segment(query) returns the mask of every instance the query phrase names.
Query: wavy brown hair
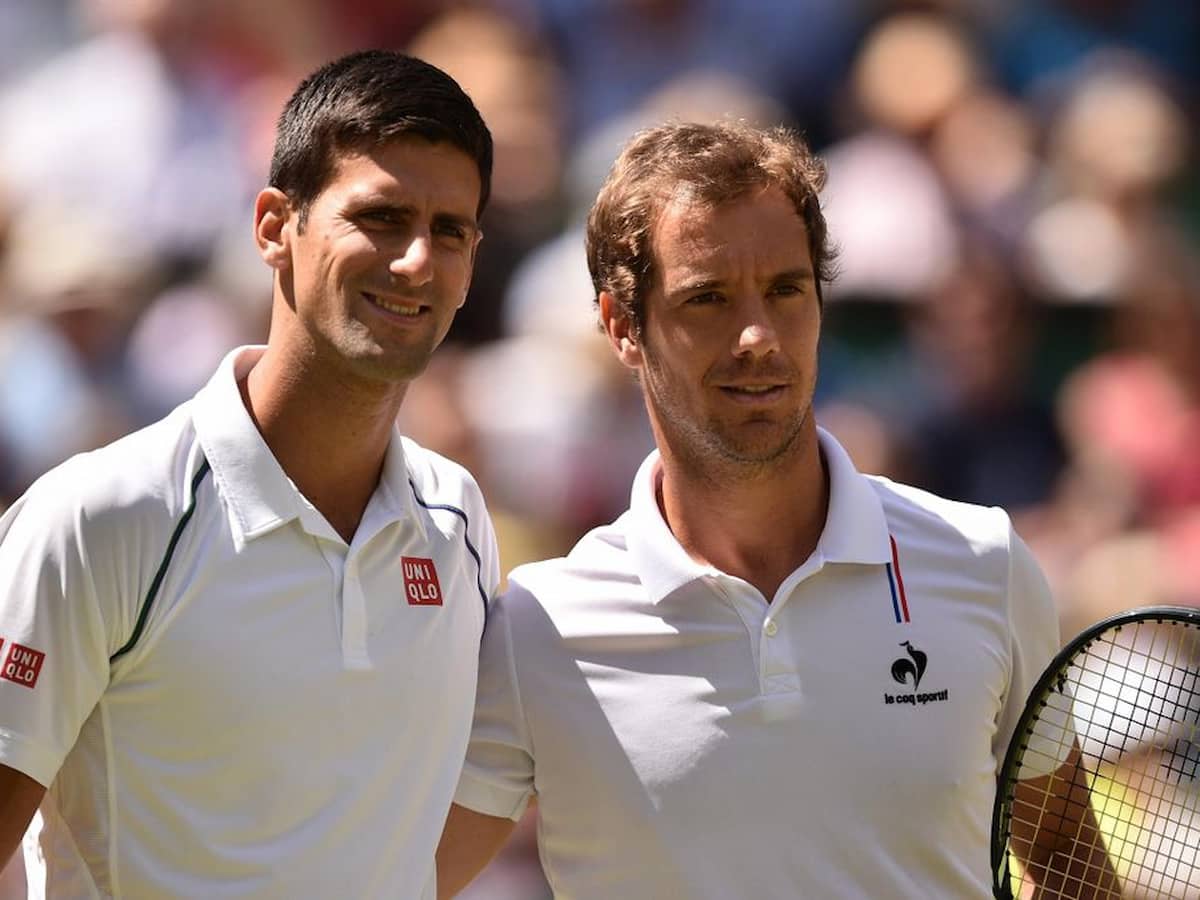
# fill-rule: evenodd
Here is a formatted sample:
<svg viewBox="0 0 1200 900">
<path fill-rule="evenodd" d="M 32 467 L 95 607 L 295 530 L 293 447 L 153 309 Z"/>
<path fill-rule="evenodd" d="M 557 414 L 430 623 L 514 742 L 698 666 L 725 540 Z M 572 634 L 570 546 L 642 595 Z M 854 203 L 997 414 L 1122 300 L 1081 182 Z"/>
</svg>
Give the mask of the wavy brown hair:
<svg viewBox="0 0 1200 900">
<path fill-rule="evenodd" d="M 657 218 L 667 202 L 681 194 L 713 208 L 741 198 L 755 188 L 778 185 L 791 200 L 806 228 L 818 302 L 823 302 L 822 287 L 835 277 L 835 255 L 817 195 L 825 183 L 825 166 L 797 133 L 782 127 L 760 129 L 737 121 L 717 124 L 675 123 L 644 130 L 633 137 L 617 159 L 588 216 L 586 243 L 588 262 L 596 297 L 603 291 L 611 293 L 639 335 L 645 324 L 644 298 L 657 276 L 651 239 Z"/>
</svg>

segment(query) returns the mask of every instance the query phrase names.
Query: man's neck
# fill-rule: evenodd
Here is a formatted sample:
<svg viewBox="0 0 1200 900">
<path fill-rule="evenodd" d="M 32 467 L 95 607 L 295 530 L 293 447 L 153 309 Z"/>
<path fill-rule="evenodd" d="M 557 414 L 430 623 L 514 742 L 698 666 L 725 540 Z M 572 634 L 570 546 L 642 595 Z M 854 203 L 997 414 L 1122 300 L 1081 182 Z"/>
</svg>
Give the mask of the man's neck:
<svg viewBox="0 0 1200 900">
<path fill-rule="evenodd" d="M 658 503 L 669 528 L 693 559 L 753 584 L 770 603 L 781 583 L 814 552 L 825 525 L 829 499 L 828 473 L 813 430 L 789 460 L 763 468 L 752 477 L 738 478 L 695 472 L 673 460 L 668 452 L 663 453 L 662 479 L 658 486 Z"/>
<path fill-rule="evenodd" d="M 347 543 L 351 541 L 369 501 L 378 484 L 395 421 L 404 393 L 404 386 L 380 386 L 342 380 L 270 347 L 239 386 L 242 400 L 271 451 L 288 477 Z"/>
</svg>

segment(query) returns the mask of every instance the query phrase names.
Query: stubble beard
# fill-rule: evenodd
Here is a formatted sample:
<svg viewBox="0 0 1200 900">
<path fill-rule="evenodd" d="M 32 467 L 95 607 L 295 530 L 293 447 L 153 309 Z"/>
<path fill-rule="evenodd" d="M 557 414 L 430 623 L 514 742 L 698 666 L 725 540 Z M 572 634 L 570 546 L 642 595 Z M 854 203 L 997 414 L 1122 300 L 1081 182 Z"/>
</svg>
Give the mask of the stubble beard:
<svg viewBox="0 0 1200 900">
<path fill-rule="evenodd" d="M 336 351 L 349 365 L 351 371 L 362 378 L 393 384 L 407 383 L 423 373 L 428 366 L 433 354 L 440 342 L 436 334 L 413 336 L 413 340 L 400 345 L 390 346 L 378 338 L 365 323 L 352 320 L 350 328 L 343 333 Z"/>
<path fill-rule="evenodd" d="M 665 442 L 678 463 L 694 476 L 712 481 L 753 481 L 787 465 L 800 452 L 805 425 L 811 414 L 811 402 L 782 421 L 774 423 L 764 420 L 739 426 L 729 424 L 714 417 L 704 420 L 687 415 L 685 404 L 668 379 L 662 377 L 661 370 L 648 359 L 642 378 L 646 402 L 660 434 L 660 442 Z"/>
</svg>

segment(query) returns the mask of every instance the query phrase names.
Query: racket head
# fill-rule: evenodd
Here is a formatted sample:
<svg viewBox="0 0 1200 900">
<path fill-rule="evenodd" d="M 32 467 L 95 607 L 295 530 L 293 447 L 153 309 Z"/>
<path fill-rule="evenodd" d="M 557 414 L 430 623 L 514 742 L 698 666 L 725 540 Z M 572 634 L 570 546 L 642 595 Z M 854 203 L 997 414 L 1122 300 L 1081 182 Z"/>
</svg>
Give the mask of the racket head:
<svg viewBox="0 0 1200 900">
<path fill-rule="evenodd" d="M 1186 865 L 1200 878 L 1200 855 L 1193 851 L 1190 859 L 1179 859 L 1181 829 L 1200 837 L 1200 610 L 1186 607 L 1150 607 L 1125 611 L 1096 623 L 1072 639 L 1049 664 L 1031 692 L 1001 766 L 993 812 L 991 854 L 994 895 L 1003 900 L 1012 900 L 1014 803 L 1017 782 L 1053 772 L 1078 737 L 1083 766 L 1091 780 L 1091 803 L 1105 833 L 1105 811 L 1111 804 L 1119 808 L 1109 819 L 1108 852 L 1123 881 L 1130 877 L 1119 869 L 1139 865 L 1139 881 L 1167 883 Z M 1106 779 L 1102 772 L 1118 773 L 1135 763 L 1141 766 L 1133 798 L 1113 779 Z M 1154 822 L 1141 822 L 1128 812 L 1147 796 L 1157 809 Z M 1156 893 L 1151 885 L 1143 896 L 1176 897 L 1175 893 Z M 1200 897 L 1198 881 L 1187 897 Z M 1141 856 L 1150 857 L 1149 869 L 1142 866 Z"/>
</svg>

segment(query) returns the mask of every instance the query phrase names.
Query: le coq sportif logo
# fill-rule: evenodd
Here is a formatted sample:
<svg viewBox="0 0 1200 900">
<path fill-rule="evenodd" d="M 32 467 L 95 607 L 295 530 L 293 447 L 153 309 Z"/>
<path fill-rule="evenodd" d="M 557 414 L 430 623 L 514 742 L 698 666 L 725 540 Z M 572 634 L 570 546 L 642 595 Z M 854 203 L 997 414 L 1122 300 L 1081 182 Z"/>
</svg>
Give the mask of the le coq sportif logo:
<svg viewBox="0 0 1200 900">
<path fill-rule="evenodd" d="M 892 663 L 891 674 L 894 681 L 907 686 L 910 678 L 912 679 L 912 689 L 917 689 L 927 667 L 928 659 L 927 654 L 913 646 L 910 641 L 903 641 L 900 646 L 906 648 L 908 656 L 899 658 Z"/>
<path fill-rule="evenodd" d="M 891 663 L 890 673 L 893 681 L 905 687 L 907 691 L 895 693 L 884 692 L 884 704 L 891 705 L 921 706 L 934 702 L 941 702 L 949 699 L 949 689 L 937 691 L 919 691 L 929 663 L 929 655 L 907 640 L 899 643 L 906 653 Z"/>
</svg>

